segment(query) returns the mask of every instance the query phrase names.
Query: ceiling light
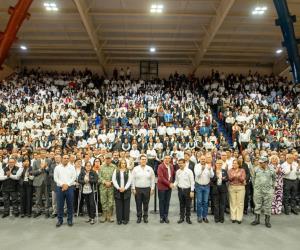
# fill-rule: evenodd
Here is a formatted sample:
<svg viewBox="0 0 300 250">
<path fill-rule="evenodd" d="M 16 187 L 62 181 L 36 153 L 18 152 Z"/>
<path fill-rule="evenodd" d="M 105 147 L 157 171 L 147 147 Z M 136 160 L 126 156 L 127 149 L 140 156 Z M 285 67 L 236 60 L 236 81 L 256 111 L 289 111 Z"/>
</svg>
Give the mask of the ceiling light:
<svg viewBox="0 0 300 250">
<path fill-rule="evenodd" d="M 25 45 L 21 45 L 20 48 L 22 50 L 27 50 L 27 47 Z"/>
<path fill-rule="evenodd" d="M 152 4 L 150 10 L 151 13 L 162 13 L 164 6 L 165 5 L 159 4 Z"/>
<path fill-rule="evenodd" d="M 156 48 L 155 47 L 151 47 L 150 50 L 151 54 L 152 53 L 156 52 Z"/>
<path fill-rule="evenodd" d="M 58 8 L 55 2 L 45 2 L 44 5 L 46 10 L 49 11 L 58 11 Z"/>
<path fill-rule="evenodd" d="M 265 14 L 266 10 L 268 9 L 267 6 L 259 6 L 255 7 L 255 8 L 252 12 L 253 15 L 261 15 Z"/>
<path fill-rule="evenodd" d="M 284 51 L 281 49 L 280 49 L 276 50 L 277 55 L 278 54 L 280 54 Z"/>
</svg>

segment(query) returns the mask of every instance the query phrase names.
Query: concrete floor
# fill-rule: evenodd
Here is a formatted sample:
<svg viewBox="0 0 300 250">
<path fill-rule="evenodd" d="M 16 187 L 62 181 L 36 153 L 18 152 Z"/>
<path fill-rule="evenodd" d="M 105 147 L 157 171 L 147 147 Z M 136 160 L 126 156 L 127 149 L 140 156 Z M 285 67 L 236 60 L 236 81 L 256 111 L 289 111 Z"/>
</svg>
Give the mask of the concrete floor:
<svg viewBox="0 0 300 250">
<path fill-rule="evenodd" d="M 156 249 L 171 250 L 177 249 L 186 250 L 206 248 L 215 250 L 220 249 L 241 249 L 245 250 L 255 248 L 255 250 L 281 249 L 299 249 L 300 243 L 299 236 L 300 220 L 300 216 L 291 215 L 289 216 L 283 215 L 271 217 L 272 228 L 268 229 L 263 225 L 259 225 L 255 227 L 249 225 L 253 219 L 252 215 L 247 215 L 241 225 L 231 223 L 227 214 L 225 224 L 215 224 L 211 215 L 209 216 L 210 224 L 197 224 L 195 212 L 192 216 L 193 225 L 184 224 L 178 225 L 177 223 L 179 208 L 177 192 L 173 191 L 170 210 L 170 224 L 159 224 L 159 215 L 150 214 L 149 219 L 149 224 L 142 223 L 138 225 L 135 221 L 135 203 L 132 198 L 131 213 L 131 220 L 128 225 L 104 224 L 96 224 L 92 226 L 85 223 L 86 218 L 79 218 L 74 220 L 74 226 L 71 228 L 64 224 L 61 228 L 55 229 L 56 219 L 45 219 L 41 217 L 37 219 L 22 218 L 17 218 L 11 217 L 3 219 L 0 218 L 0 250 L 12 250 L 16 249 L 29 250 L 37 250 L 92 249 L 103 249 L 107 250 L 116 249 L 135 249 L 152 250 Z M 150 200 L 150 208 L 153 209 L 153 200 Z"/>
</svg>

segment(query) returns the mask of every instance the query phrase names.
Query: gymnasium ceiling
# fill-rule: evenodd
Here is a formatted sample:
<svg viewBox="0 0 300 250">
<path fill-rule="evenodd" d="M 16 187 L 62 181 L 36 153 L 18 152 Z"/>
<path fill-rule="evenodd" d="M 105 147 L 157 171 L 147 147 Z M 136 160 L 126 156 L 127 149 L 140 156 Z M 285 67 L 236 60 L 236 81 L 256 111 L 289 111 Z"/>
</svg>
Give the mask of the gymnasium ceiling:
<svg viewBox="0 0 300 250">
<path fill-rule="evenodd" d="M 272 0 L 163 0 L 159 1 L 143 0 L 66 0 L 46 1 L 56 3 L 60 11 L 54 12 L 45 11 L 44 1 L 34 0 L 30 10 L 31 16 L 30 20 L 25 20 L 18 34 L 18 40 L 13 46 L 10 55 L 18 54 L 24 64 L 29 63 L 73 63 L 100 64 L 105 65 L 123 63 L 135 63 L 145 59 L 153 59 L 170 64 L 176 63 L 193 65 L 196 67 L 201 64 L 250 65 L 266 65 L 271 66 L 277 61 L 284 57 L 285 49 L 281 55 L 276 54 L 276 50 L 281 48 L 282 38 L 280 28 L 275 26 L 276 13 Z M 13 6 L 18 2 L 15 0 L 0 0 L 0 31 L 4 31 L 9 17 L 7 10 L 9 6 Z M 300 38 L 300 0 L 288 0 L 289 8 L 292 14 L 296 14 L 299 20 L 295 25 L 295 32 Z M 150 8 L 151 4 L 164 4 L 163 14 L 150 14 Z M 261 16 L 253 16 L 252 12 L 256 5 L 268 6 L 268 10 Z M 25 51 L 19 50 L 22 43 L 29 48 Z M 157 49 L 155 53 L 150 53 L 149 48 L 153 46 Z"/>
</svg>

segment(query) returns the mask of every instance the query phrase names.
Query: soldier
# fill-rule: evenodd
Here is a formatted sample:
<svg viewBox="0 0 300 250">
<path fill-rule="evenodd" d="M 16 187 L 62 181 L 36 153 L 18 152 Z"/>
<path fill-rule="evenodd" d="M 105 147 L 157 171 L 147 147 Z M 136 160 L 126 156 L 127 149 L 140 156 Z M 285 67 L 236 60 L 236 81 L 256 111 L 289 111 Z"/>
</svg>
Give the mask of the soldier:
<svg viewBox="0 0 300 250">
<path fill-rule="evenodd" d="M 116 167 L 112 162 L 112 154 L 108 152 L 105 156 L 105 162 L 102 166 L 100 171 L 99 172 L 100 194 L 103 213 L 100 219 L 100 222 L 103 223 L 106 221 L 110 222 L 114 222 L 112 215 L 113 214 L 114 202 L 114 190 L 112 182 L 112 177 L 113 173 L 116 168 Z"/>
<path fill-rule="evenodd" d="M 266 227 L 271 228 L 270 220 L 272 201 L 274 193 L 275 183 L 276 177 L 274 169 L 267 166 L 268 158 L 262 156 L 259 161 L 260 165 L 255 170 L 253 178 L 254 195 L 255 211 L 254 209 L 255 216 L 255 220 L 250 225 L 256 225 L 260 224 L 260 215 L 263 210 L 265 217 L 265 223 Z"/>
</svg>

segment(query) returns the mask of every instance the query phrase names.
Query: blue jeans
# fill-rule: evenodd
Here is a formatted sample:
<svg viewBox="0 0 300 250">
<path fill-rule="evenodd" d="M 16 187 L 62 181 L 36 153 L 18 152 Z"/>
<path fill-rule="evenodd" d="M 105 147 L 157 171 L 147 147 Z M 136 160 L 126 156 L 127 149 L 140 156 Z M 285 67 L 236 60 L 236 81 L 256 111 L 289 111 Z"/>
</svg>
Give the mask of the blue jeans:
<svg viewBox="0 0 300 250">
<path fill-rule="evenodd" d="M 68 223 L 72 223 L 73 221 L 73 209 L 74 193 L 74 189 L 73 187 L 69 187 L 66 191 L 62 192 L 61 187 L 56 187 L 57 202 L 57 206 L 58 222 L 63 223 L 64 209 L 64 204 L 66 199 L 67 209 L 67 221 Z"/>
<path fill-rule="evenodd" d="M 210 186 L 208 185 L 201 185 L 196 183 L 195 185 L 197 201 L 197 217 L 204 218 L 206 218 L 208 213 L 208 201 L 210 190 Z"/>
</svg>

